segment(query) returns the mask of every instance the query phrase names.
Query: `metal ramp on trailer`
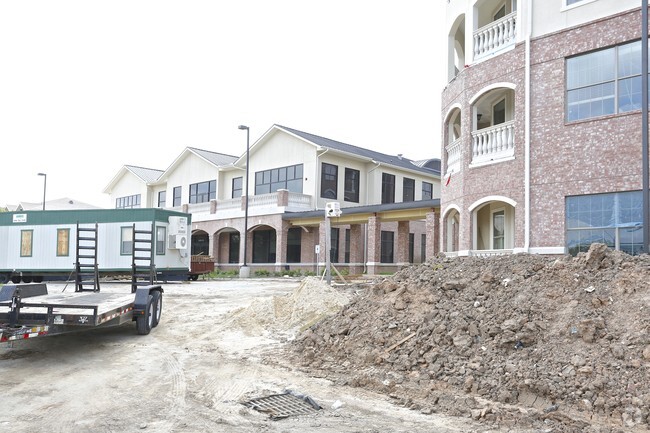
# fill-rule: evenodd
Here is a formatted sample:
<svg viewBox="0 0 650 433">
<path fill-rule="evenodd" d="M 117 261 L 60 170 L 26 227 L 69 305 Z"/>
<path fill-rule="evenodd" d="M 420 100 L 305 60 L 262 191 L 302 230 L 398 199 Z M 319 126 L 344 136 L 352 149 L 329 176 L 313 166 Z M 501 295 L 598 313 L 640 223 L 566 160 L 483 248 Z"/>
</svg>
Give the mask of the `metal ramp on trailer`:
<svg viewBox="0 0 650 433">
<path fill-rule="evenodd" d="M 96 223 L 91 227 L 84 227 L 77 223 L 76 244 L 76 255 L 77 259 L 76 264 L 75 287 L 75 292 L 82 292 L 86 291 L 99 292 L 100 290 L 98 263 L 97 255 L 98 243 L 98 224 Z"/>
<path fill-rule="evenodd" d="M 143 286 L 153 285 L 156 279 L 156 275 L 154 259 L 155 250 L 154 249 L 154 227 L 153 223 L 150 230 L 141 230 L 137 229 L 135 224 L 133 224 L 132 249 L 132 277 L 131 286 L 132 292 L 136 291 L 138 287 Z"/>
</svg>

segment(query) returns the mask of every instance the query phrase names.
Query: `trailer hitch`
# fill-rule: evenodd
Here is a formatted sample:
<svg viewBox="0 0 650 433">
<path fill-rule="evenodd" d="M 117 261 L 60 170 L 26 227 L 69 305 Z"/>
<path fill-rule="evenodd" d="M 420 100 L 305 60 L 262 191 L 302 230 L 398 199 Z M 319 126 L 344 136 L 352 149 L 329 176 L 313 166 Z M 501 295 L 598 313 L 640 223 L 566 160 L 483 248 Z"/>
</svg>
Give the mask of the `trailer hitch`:
<svg viewBox="0 0 650 433">
<path fill-rule="evenodd" d="M 21 304 L 20 289 L 17 288 L 12 296 L 9 314 L 8 313 L 10 327 L 16 327 L 18 322 L 18 318 L 20 313 Z"/>
</svg>

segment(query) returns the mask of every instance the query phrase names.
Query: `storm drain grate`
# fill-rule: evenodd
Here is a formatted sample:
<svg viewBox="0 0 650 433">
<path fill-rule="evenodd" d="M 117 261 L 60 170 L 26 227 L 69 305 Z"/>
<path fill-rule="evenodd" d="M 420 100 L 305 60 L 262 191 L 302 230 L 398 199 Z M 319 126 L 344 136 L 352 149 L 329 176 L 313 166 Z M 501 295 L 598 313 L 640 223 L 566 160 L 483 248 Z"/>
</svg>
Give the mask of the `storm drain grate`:
<svg viewBox="0 0 650 433">
<path fill-rule="evenodd" d="M 248 407 L 267 414 L 274 420 L 280 419 L 292 416 L 311 414 L 321 409 L 320 406 L 309 397 L 288 393 L 283 393 L 252 399 L 242 404 Z"/>
</svg>

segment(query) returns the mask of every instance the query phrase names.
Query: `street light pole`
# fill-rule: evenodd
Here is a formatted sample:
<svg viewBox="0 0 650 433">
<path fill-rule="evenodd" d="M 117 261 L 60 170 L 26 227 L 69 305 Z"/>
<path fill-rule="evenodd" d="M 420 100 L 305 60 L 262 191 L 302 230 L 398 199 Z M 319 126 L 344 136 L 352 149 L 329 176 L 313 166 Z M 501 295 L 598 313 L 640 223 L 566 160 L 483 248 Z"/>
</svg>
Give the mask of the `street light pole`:
<svg viewBox="0 0 650 433">
<path fill-rule="evenodd" d="M 243 265 L 240 270 L 240 278 L 248 278 L 250 275 L 250 270 L 247 265 L 247 248 L 248 226 L 249 182 L 249 159 L 250 155 L 249 148 L 249 144 L 250 130 L 248 126 L 243 125 L 239 125 L 237 129 L 246 130 L 247 135 L 246 144 L 246 158 L 245 181 L 245 204 L 244 227 L 243 240 L 244 238 L 244 250 Z"/>
<path fill-rule="evenodd" d="M 44 177 L 43 196 L 42 210 L 44 211 L 45 209 L 46 191 L 46 181 L 47 177 L 46 173 L 38 173 L 38 176 L 42 176 Z"/>
</svg>

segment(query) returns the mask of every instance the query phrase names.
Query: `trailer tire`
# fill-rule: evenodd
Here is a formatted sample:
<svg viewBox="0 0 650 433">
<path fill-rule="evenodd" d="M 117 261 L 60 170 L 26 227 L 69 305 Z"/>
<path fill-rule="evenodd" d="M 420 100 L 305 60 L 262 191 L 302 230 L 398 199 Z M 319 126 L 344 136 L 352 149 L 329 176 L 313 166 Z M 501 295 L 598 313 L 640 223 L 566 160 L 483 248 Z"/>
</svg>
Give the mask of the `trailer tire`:
<svg viewBox="0 0 650 433">
<path fill-rule="evenodd" d="M 152 294 L 153 298 L 152 303 L 153 312 L 152 319 L 152 328 L 156 327 L 159 323 L 161 318 L 162 312 L 162 293 L 159 291 L 153 291 Z"/>
<path fill-rule="evenodd" d="M 12 276 L 8 273 L 1 273 L 0 276 L 0 284 L 4 284 L 9 282 L 11 277 Z"/>
<path fill-rule="evenodd" d="M 153 307 L 152 303 L 153 299 L 153 294 L 149 294 L 144 316 L 140 316 L 136 318 L 136 327 L 138 335 L 145 335 L 149 334 L 152 328 L 153 317 L 154 315 Z"/>
<path fill-rule="evenodd" d="M 12 276 L 11 279 L 12 283 L 17 284 L 19 284 L 21 281 L 21 276 L 19 275 L 14 275 L 16 276 Z"/>
</svg>

